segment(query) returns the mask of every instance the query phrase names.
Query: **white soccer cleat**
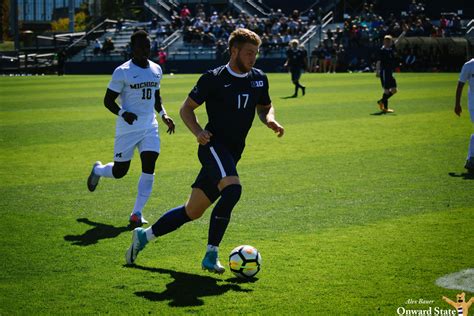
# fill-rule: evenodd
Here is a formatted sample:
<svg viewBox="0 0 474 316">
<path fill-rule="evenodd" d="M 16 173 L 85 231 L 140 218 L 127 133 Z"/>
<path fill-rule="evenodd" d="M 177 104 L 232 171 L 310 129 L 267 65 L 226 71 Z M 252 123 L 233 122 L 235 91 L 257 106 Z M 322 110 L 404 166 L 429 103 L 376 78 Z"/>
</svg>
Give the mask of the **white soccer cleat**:
<svg viewBox="0 0 474 316">
<path fill-rule="evenodd" d="M 100 161 L 96 161 L 94 164 L 90 174 L 87 180 L 87 185 L 90 192 L 96 191 L 95 190 L 96 188 L 100 179 L 100 176 L 96 174 L 95 173 L 94 171 L 95 167 L 102 164 Z"/>
</svg>

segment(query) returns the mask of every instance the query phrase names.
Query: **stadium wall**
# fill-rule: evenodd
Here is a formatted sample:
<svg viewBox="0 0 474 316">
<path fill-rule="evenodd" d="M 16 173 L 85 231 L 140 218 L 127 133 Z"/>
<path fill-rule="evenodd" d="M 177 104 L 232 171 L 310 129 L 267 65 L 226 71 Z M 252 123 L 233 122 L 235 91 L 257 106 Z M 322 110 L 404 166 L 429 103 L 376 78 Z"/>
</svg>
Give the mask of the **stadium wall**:
<svg viewBox="0 0 474 316">
<path fill-rule="evenodd" d="M 112 74 L 112 73 L 116 67 L 123 63 L 123 61 L 102 61 L 98 62 L 66 62 L 66 74 Z M 209 69 L 212 69 L 223 64 L 215 60 L 181 60 L 179 61 L 168 61 L 164 66 L 165 73 L 202 73 Z M 283 58 L 275 58 L 271 59 L 258 59 L 255 67 L 261 69 L 266 72 L 280 72 L 284 70 L 282 66 L 285 61 Z"/>
</svg>

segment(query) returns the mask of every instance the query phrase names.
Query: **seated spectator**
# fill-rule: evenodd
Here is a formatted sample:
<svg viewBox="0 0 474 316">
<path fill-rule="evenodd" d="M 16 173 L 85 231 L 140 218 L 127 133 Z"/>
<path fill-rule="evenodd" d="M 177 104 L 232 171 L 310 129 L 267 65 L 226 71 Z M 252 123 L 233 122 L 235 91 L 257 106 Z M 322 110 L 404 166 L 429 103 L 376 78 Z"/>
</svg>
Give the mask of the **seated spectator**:
<svg viewBox="0 0 474 316">
<path fill-rule="evenodd" d="M 107 37 L 103 44 L 102 51 L 102 52 L 104 55 L 108 55 L 115 49 L 114 44 L 111 37 Z"/>
<path fill-rule="evenodd" d="M 100 43 L 99 39 L 95 39 L 93 53 L 95 56 L 99 54 L 101 52 L 102 48 L 102 44 Z"/>
</svg>

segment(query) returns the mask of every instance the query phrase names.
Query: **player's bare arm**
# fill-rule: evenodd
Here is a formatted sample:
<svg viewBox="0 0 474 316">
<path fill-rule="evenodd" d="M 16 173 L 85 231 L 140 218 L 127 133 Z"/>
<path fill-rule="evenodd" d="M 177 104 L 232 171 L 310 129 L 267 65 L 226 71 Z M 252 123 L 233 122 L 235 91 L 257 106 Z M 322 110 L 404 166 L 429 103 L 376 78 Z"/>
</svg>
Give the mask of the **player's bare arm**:
<svg viewBox="0 0 474 316">
<path fill-rule="evenodd" d="M 458 81 L 458 83 L 456 93 L 456 97 L 454 111 L 456 115 L 460 116 L 462 112 L 461 100 L 464 84 L 463 82 Z"/>
<path fill-rule="evenodd" d="M 115 102 L 116 99 L 119 95 L 120 94 L 108 88 L 104 97 L 104 104 L 106 108 L 114 114 L 117 115 L 121 115 L 124 120 L 129 124 L 132 125 L 135 120 L 137 120 L 137 118 L 136 114 L 129 112 L 124 111 L 123 113 L 120 113 L 121 109 L 119 105 Z"/>
<path fill-rule="evenodd" d="M 204 145 L 208 143 L 212 137 L 212 133 L 208 131 L 203 129 L 199 123 L 197 117 L 193 111 L 200 106 L 191 98 L 187 97 L 182 106 L 180 110 L 180 115 L 183 121 L 188 128 L 196 137 L 198 144 Z"/>
<path fill-rule="evenodd" d="M 173 119 L 167 114 L 161 99 L 160 90 L 156 90 L 155 93 L 155 103 L 154 107 L 161 117 L 163 121 L 168 127 L 167 133 L 171 134 L 175 132 L 175 125 Z"/>
<path fill-rule="evenodd" d="M 270 105 L 257 105 L 257 113 L 261 121 L 276 133 L 278 137 L 282 137 L 284 134 L 284 128 L 275 120 L 275 116 L 274 109 L 271 103 Z"/>
</svg>

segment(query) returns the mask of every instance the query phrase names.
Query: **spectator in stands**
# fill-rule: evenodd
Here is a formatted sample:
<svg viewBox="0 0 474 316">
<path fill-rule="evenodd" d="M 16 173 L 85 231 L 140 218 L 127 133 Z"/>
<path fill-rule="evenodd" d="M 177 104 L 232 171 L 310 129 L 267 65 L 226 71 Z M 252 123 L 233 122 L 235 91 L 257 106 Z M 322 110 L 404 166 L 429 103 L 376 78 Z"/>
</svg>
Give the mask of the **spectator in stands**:
<svg viewBox="0 0 474 316">
<path fill-rule="evenodd" d="M 116 29 L 117 33 L 120 33 L 122 29 L 123 25 L 123 21 L 120 17 L 119 19 L 118 17 L 116 25 Z"/>
<path fill-rule="evenodd" d="M 312 8 L 308 11 L 307 18 L 308 16 L 308 22 L 311 24 L 316 23 L 316 14 Z"/>
<path fill-rule="evenodd" d="M 114 44 L 114 43 L 111 37 L 107 37 L 104 42 L 102 48 L 102 52 L 104 55 L 108 55 L 115 49 Z"/>
<path fill-rule="evenodd" d="M 165 73 L 166 69 L 167 55 L 166 51 L 162 48 L 161 47 L 158 51 L 158 63 L 162 69 L 162 72 Z"/>
<path fill-rule="evenodd" d="M 151 41 L 151 56 L 157 56 L 158 52 L 158 44 L 159 44 L 156 38 Z"/>
<path fill-rule="evenodd" d="M 57 72 L 58 76 L 60 76 L 64 75 L 65 71 L 65 63 L 67 56 L 66 49 L 61 49 L 57 55 Z"/>
<path fill-rule="evenodd" d="M 188 9 L 187 5 L 183 5 L 183 7 L 180 12 L 180 17 L 182 21 L 186 20 L 191 14 L 190 10 Z"/>
<path fill-rule="evenodd" d="M 158 21 L 156 17 L 153 17 L 152 21 L 151 22 L 151 30 L 156 30 L 158 25 Z"/>
<path fill-rule="evenodd" d="M 102 45 L 99 40 L 100 39 L 95 39 L 94 44 L 93 52 L 94 56 L 96 56 L 100 53 L 102 49 Z"/>
<path fill-rule="evenodd" d="M 227 46 L 223 40 L 218 40 L 216 44 L 216 60 L 219 61 L 224 61 L 228 59 L 226 55 L 226 52 Z"/>
</svg>

